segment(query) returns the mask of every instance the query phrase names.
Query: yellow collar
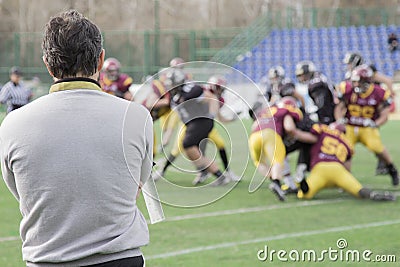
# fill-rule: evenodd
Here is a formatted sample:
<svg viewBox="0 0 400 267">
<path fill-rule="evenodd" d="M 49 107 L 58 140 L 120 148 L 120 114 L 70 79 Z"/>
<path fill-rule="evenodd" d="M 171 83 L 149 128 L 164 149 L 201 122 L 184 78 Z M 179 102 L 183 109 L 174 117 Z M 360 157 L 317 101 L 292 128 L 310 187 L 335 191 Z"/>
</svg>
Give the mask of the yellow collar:
<svg viewBox="0 0 400 267">
<path fill-rule="evenodd" d="M 86 78 L 73 78 L 71 79 L 66 79 L 60 80 L 54 83 L 50 88 L 49 93 L 53 93 L 55 92 L 68 90 L 81 89 L 85 89 L 102 91 L 99 85 L 96 81 Z"/>
<path fill-rule="evenodd" d="M 360 94 L 358 95 L 362 98 L 365 98 L 369 96 L 374 90 L 374 86 L 375 87 L 373 83 L 371 83 L 370 86 L 366 92 Z"/>
</svg>

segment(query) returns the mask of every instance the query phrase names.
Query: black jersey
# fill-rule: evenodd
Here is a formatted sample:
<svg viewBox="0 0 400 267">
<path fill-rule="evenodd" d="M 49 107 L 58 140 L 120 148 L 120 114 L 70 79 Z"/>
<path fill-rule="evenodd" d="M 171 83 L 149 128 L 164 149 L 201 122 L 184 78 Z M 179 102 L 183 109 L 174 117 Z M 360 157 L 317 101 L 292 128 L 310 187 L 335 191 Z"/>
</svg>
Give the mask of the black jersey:
<svg viewBox="0 0 400 267">
<path fill-rule="evenodd" d="M 178 94 L 174 95 L 171 101 L 171 108 L 176 109 L 180 117 L 184 124 L 187 124 L 192 121 L 199 118 L 207 118 L 211 119 L 213 118 L 209 112 L 209 108 L 208 103 L 202 101 L 203 95 L 203 88 L 199 85 L 191 83 L 184 85 Z"/>
<path fill-rule="evenodd" d="M 314 102 L 318 109 L 317 112 L 319 122 L 324 124 L 328 124 L 334 121 L 334 109 L 335 105 L 334 100 L 334 89 L 333 85 L 329 83 L 327 77 L 319 72 L 315 72 L 312 77 L 308 82 L 308 93 L 311 98 Z"/>
</svg>

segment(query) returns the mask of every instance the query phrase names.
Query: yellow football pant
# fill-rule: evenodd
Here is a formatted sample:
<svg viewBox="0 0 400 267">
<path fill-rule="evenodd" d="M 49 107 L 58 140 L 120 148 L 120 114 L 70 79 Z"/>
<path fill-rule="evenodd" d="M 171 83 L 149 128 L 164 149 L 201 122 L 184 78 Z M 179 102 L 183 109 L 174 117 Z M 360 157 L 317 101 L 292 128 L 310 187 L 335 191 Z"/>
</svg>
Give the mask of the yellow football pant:
<svg viewBox="0 0 400 267">
<path fill-rule="evenodd" d="M 364 127 L 359 127 L 350 125 L 346 125 L 346 137 L 353 146 L 358 142 L 362 143 L 365 146 L 371 151 L 377 154 L 379 154 L 383 152 L 384 148 L 384 146 L 381 140 L 380 133 L 378 128 Z"/>
<path fill-rule="evenodd" d="M 319 191 L 325 188 L 339 187 L 343 189 L 354 196 L 359 197 L 359 192 L 363 187 L 360 183 L 341 163 L 333 162 L 320 162 L 313 167 L 309 175 L 306 180 L 309 188 L 309 192 L 303 193 L 300 189 L 298 193 L 298 198 L 310 199 L 314 197 Z"/>
<path fill-rule="evenodd" d="M 256 167 L 261 163 L 267 164 L 267 159 L 272 166 L 275 163 L 279 163 L 283 165 L 286 155 L 286 150 L 282 139 L 274 130 L 270 129 L 263 129 L 265 130 L 255 132 L 250 135 L 249 140 L 249 145 L 250 155 Z"/>
</svg>

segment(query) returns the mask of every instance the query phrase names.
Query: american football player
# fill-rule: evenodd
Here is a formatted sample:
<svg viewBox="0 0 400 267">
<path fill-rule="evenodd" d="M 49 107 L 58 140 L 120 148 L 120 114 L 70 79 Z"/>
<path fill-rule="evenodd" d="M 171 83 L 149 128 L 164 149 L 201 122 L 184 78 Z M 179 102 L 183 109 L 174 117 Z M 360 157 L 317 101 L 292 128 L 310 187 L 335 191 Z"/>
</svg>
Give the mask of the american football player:
<svg viewBox="0 0 400 267">
<path fill-rule="evenodd" d="M 335 97 L 334 88 L 325 75 L 317 71 L 315 64 L 310 61 L 306 60 L 300 62 L 296 64 L 295 71 L 296 76 L 299 82 L 308 85 L 308 93 L 313 101 L 317 108 L 316 112 L 318 117 L 318 122 L 325 124 L 329 124 L 334 121 L 334 115 Z"/>
<path fill-rule="evenodd" d="M 171 108 L 177 111 L 181 120 L 185 126 L 185 130 L 182 142 L 182 146 L 188 158 L 192 160 L 198 170 L 201 171 L 205 169 L 209 172 L 216 176 L 216 180 L 211 184 L 217 186 L 227 184 L 232 180 L 229 177 L 222 173 L 214 161 L 209 159 L 202 154 L 199 148 L 201 142 L 208 137 L 214 126 L 214 120 L 219 110 L 219 102 L 216 96 L 211 92 L 205 89 L 201 86 L 193 82 L 186 82 L 185 74 L 179 68 L 175 68 L 168 73 L 165 82 L 170 84 Z"/>
<path fill-rule="evenodd" d="M 283 97 L 283 98 L 269 108 L 270 107 L 262 107 L 253 113 L 254 119 L 249 140 L 249 148 L 251 157 L 259 173 L 260 173 L 265 177 L 270 177 L 271 181 L 269 188 L 274 193 L 275 193 L 280 201 L 285 201 L 285 194 L 281 188 L 281 183 L 283 170 L 283 166 L 286 155 L 286 150 L 283 141 L 284 136 L 293 132 L 296 128 L 295 122 L 301 120 L 303 115 L 299 108 L 297 107 L 296 100 L 291 97 Z"/>
<path fill-rule="evenodd" d="M 293 82 L 289 78 L 285 78 L 285 71 L 282 66 L 274 66 L 269 69 L 267 75 L 267 80 L 265 92 L 265 95 L 268 101 L 272 104 L 280 99 L 285 96 L 291 96 L 297 99 L 301 104 L 301 108 L 305 106 L 304 98 L 295 90 L 295 86 Z"/>
<path fill-rule="evenodd" d="M 317 110 L 313 110 L 309 107 L 306 107 L 307 112 L 309 113 L 309 117 L 315 121 L 324 124 L 329 124 L 334 121 L 334 109 L 336 101 L 334 86 L 330 83 L 325 75 L 318 71 L 314 63 L 308 60 L 304 60 L 297 63 L 295 67 L 295 74 L 299 82 L 306 85 L 308 89 L 308 94 L 315 106 L 312 106 Z M 296 171 L 297 180 L 302 180 L 304 177 L 304 172 L 309 170 L 309 156 L 306 150 L 303 151 L 304 163 L 298 164 Z"/>
<path fill-rule="evenodd" d="M 375 153 L 377 157 L 384 161 L 387 168 L 392 179 L 392 184 L 396 187 L 399 183 L 398 173 L 388 152 L 382 143 L 379 131 L 379 127 L 386 123 L 390 110 L 390 105 L 392 100 L 391 95 L 389 90 L 385 90 L 379 85 L 373 82 L 373 71 L 368 65 L 364 64 L 357 67 L 353 70 L 349 81 L 340 84 L 339 89 L 339 97 L 340 101 L 336 107 L 335 112 L 335 116 L 338 120 L 347 121 L 346 131 L 346 135 L 352 145 L 360 142 L 364 145 L 371 151 Z"/>
<path fill-rule="evenodd" d="M 129 90 L 129 89 L 133 82 L 133 79 L 126 74 L 121 72 L 121 63 L 115 58 L 107 58 L 104 63 L 102 72 L 100 74 L 100 83 L 102 90 L 108 93 L 128 100 L 132 100 L 132 95 Z"/>
<path fill-rule="evenodd" d="M 224 166 L 225 174 L 227 176 L 234 181 L 239 181 L 240 177 L 235 174 L 229 167 L 228 157 L 226 152 L 224 139 L 222 137 L 214 126 L 208 136 L 208 139 L 215 144 L 219 152 L 220 157 Z M 217 75 L 215 75 L 210 77 L 206 85 L 202 86 L 204 91 L 205 89 L 215 95 L 219 102 L 219 106 L 222 107 L 225 101 L 222 95 L 227 85 L 227 83 L 224 77 Z M 161 172 L 155 176 L 156 179 L 160 177 L 165 175 L 165 173 L 168 168 L 175 160 L 183 150 L 182 145 L 183 139 L 185 135 L 186 129 L 184 125 L 180 130 L 173 148 L 168 156 L 166 161 L 162 168 Z M 200 171 L 194 180 L 192 185 L 196 185 L 205 181 L 209 176 L 209 172 L 205 169 Z M 222 122 L 227 122 L 232 121 L 222 117 L 220 113 L 218 113 L 216 118 Z M 203 155 L 205 154 L 205 148 L 206 142 L 202 142 L 199 147 Z"/>
<path fill-rule="evenodd" d="M 329 125 L 319 124 L 314 124 L 310 132 L 306 132 L 296 129 L 295 136 L 305 142 L 313 143 L 311 150 L 311 171 L 308 177 L 300 182 L 300 189 L 298 193 L 298 198 L 305 199 L 311 199 L 320 191 L 325 188 L 336 187 L 340 188 L 346 191 L 356 197 L 364 199 L 369 199 L 379 201 L 395 201 L 395 196 L 389 192 L 376 192 L 364 187 L 360 183 L 349 171 L 350 159 L 353 153 L 353 145 L 347 139 L 344 133 L 346 129 L 344 125 L 339 123 L 334 122 Z"/>
<path fill-rule="evenodd" d="M 347 52 L 343 60 L 343 63 L 346 64 L 346 68 L 345 81 L 350 79 L 351 73 L 353 69 L 365 63 L 364 59 L 359 53 L 353 52 Z M 370 63 L 369 67 L 373 70 L 373 75 L 372 79 L 375 83 L 379 84 L 384 85 L 385 89 L 391 92 L 392 97 L 396 96 L 393 89 L 393 79 L 388 76 L 378 71 L 374 65 Z M 376 175 L 384 175 L 389 173 L 387 168 L 385 162 L 378 158 L 378 163 L 376 169 Z M 394 112 L 395 108 L 395 103 L 396 102 L 392 101 L 390 109 L 391 112 Z"/>
<path fill-rule="evenodd" d="M 347 52 L 344 57 L 343 62 L 346 66 L 347 70 L 345 76 L 345 80 L 350 80 L 352 70 L 357 67 L 363 64 L 365 64 L 365 60 L 364 59 L 359 53 L 351 52 Z M 373 70 L 373 75 L 372 80 L 376 83 L 380 84 L 384 84 L 387 90 L 391 91 L 392 97 L 394 94 L 393 87 L 393 83 L 392 79 L 388 76 L 378 71 L 374 65 L 370 63 L 369 67 Z"/>
</svg>

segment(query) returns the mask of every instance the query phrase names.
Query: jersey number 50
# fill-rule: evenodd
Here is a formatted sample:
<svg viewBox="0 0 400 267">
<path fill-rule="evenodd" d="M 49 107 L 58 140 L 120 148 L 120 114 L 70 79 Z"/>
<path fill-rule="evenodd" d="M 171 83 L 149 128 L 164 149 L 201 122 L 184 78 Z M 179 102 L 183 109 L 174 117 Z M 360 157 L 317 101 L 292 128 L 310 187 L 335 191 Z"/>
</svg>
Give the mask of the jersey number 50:
<svg viewBox="0 0 400 267">
<path fill-rule="evenodd" d="M 321 151 L 326 154 L 328 155 L 332 155 L 336 156 L 339 160 L 342 163 L 346 161 L 348 153 L 346 146 L 338 140 L 334 138 L 327 136 L 323 139 L 322 144 Z"/>
</svg>

